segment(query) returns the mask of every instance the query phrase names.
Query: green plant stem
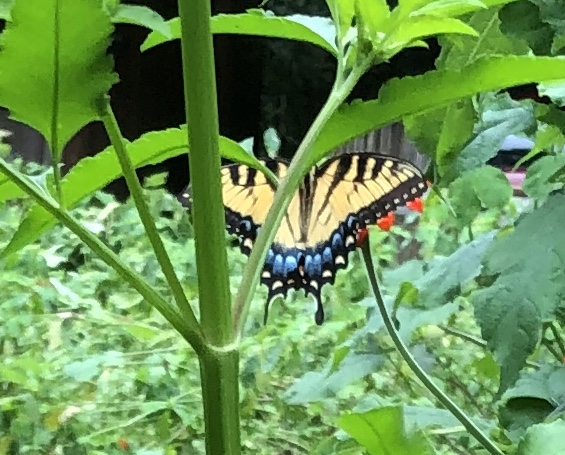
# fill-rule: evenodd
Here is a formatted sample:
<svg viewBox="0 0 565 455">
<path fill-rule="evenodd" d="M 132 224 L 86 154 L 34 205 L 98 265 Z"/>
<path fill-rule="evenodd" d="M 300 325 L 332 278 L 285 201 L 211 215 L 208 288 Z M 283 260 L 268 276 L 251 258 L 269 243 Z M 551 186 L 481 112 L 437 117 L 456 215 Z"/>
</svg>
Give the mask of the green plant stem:
<svg viewBox="0 0 565 455">
<path fill-rule="evenodd" d="M 127 151 L 125 142 L 114 114 L 111 108 L 109 98 L 104 97 L 99 108 L 99 114 L 115 151 L 123 174 L 148 238 L 152 246 L 162 271 L 179 309 L 184 318 L 188 329 L 194 331 L 199 338 L 203 338 L 203 334 L 192 309 L 187 299 L 183 288 L 175 272 L 169 256 L 164 246 L 142 192 L 142 188 Z"/>
<path fill-rule="evenodd" d="M 207 342 L 207 351 L 199 357 L 204 413 L 206 454 L 211 455 L 239 455 L 241 450 L 239 419 L 239 369 L 238 344 L 234 342 L 225 238 L 225 219 L 220 174 L 219 132 L 213 46 L 211 27 L 211 2 L 207 0 L 178 0 L 181 35 L 185 105 L 189 135 L 189 153 L 192 194 L 192 214 L 195 237 L 195 249 L 198 278 L 201 327 Z"/>
<path fill-rule="evenodd" d="M 234 325 L 236 336 L 241 337 L 254 291 L 258 283 L 260 274 L 268 249 L 276 234 L 277 229 L 296 190 L 310 165 L 309 158 L 309 153 L 321 131 L 329 119 L 352 91 L 359 79 L 370 65 L 371 58 L 355 68 L 344 78 L 339 73 L 328 98 L 300 144 L 284 178 L 280 182 L 271 207 L 259 233 L 243 273 L 242 280 L 234 304 Z"/>
<path fill-rule="evenodd" d="M 412 371 L 430 392 L 437 398 L 440 403 L 456 417 L 471 435 L 475 437 L 480 444 L 492 455 L 504 455 L 494 442 L 490 440 L 450 398 L 438 388 L 432 380 L 419 365 L 411 354 L 399 335 L 387 310 L 379 288 L 370 252 L 370 236 L 361 248 L 368 274 L 370 283 L 376 299 L 378 308 L 380 312 L 387 330 L 395 346 Z"/>
<path fill-rule="evenodd" d="M 55 45 L 53 48 L 53 61 L 55 68 L 53 75 L 53 81 L 52 94 L 53 98 L 51 118 L 51 136 L 50 145 L 52 152 L 52 160 L 53 176 L 59 205 L 62 209 L 66 208 L 64 196 L 61 185 L 61 179 L 62 179 L 60 167 L 62 154 L 61 146 L 59 142 L 59 115 L 60 105 L 59 100 L 60 70 L 60 51 L 59 47 L 60 39 L 60 10 L 61 6 L 58 3 L 55 7 L 53 20 L 54 20 L 53 28 L 55 36 Z"/>
<path fill-rule="evenodd" d="M 202 353 L 204 349 L 204 340 L 193 331 L 188 329 L 185 322 L 179 313 L 140 276 L 122 262 L 114 252 L 83 226 L 66 211 L 57 206 L 55 202 L 49 199 L 32 183 L 24 176 L 12 169 L 8 163 L 0 158 L 0 170 L 13 182 L 36 202 L 76 235 L 84 243 L 107 264 L 111 267 L 144 298 L 160 312 L 165 318 L 189 343 L 197 353 Z"/>
<path fill-rule="evenodd" d="M 562 361 L 565 356 L 565 344 L 563 341 L 562 337 L 556 324 L 558 324 L 555 322 L 551 322 L 549 326 L 549 327 L 560 350 L 562 355 Z"/>
</svg>

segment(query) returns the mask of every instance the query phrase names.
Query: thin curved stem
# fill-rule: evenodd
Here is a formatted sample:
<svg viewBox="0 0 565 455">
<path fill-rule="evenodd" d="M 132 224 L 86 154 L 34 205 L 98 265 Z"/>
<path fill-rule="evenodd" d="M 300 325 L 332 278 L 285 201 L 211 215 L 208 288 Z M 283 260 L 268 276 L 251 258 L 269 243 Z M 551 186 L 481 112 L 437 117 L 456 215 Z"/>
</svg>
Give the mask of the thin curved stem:
<svg viewBox="0 0 565 455">
<path fill-rule="evenodd" d="M 276 231 L 301 180 L 307 172 L 309 165 L 310 151 L 321 131 L 329 119 L 346 99 L 371 63 L 372 59 L 368 59 L 355 68 L 343 79 L 343 75 L 338 74 L 334 85 L 327 100 L 309 129 L 297 150 L 285 176 L 280 182 L 271 207 L 263 224 L 246 265 L 234 304 L 233 321 L 236 337 L 241 337 L 249 309 L 253 293 L 259 281 L 259 276 L 270 244 L 274 239 Z"/>
<path fill-rule="evenodd" d="M 144 198 L 140 182 L 126 148 L 125 142 L 114 114 L 111 108 L 109 98 L 105 98 L 99 107 L 99 114 L 115 151 L 123 174 L 148 238 L 152 246 L 161 269 L 178 307 L 189 329 L 195 332 L 196 336 L 205 339 L 201 329 L 193 311 L 187 299 L 183 288 L 176 274 L 172 263 L 159 234 L 148 206 Z"/>
<path fill-rule="evenodd" d="M 492 440 L 472 422 L 468 416 L 438 387 L 419 365 L 403 342 L 387 310 L 381 293 L 379 287 L 370 252 L 369 236 L 361 249 L 366 266 L 370 283 L 376 299 L 378 308 L 384 321 L 384 324 L 395 346 L 412 371 L 424 385 L 438 400 L 442 405 L 456 417 L 471 435 L 475 437 L 480 444 L 492 455 L 504 455 Z"/>
</svg>

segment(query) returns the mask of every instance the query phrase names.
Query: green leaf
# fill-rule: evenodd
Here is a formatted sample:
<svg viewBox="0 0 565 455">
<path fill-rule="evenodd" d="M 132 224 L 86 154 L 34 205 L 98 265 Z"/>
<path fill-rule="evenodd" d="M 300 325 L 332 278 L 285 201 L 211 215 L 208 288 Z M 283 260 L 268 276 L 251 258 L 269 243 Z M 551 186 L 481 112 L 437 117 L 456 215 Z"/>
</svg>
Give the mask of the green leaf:
<svg viewBox="0 0 565 455">
<path fill-rule="evenodd" d="M 536 125 L 533 104 L 528 101 L 519 102 L 512 100 L 506 92 L 502 94 L 488 94 L 479 98 L 479 122 L 475 127 L 474 136 L 460 152 L 451 163 L 449 159 L 440 167 L 439 172 L 445 180 L 449 181 L 466 171 L 479 168 L 496 155 L 504 139 L 511 134 L 519 135 L 535 129 Z"/>
<path fill-rule="evenodd" d="M 527 431 L 525 436 L 518 446 L 517 455 L 565 455 L 565 448 L 563 444 L 563 439 L 565 432 L 565 420 L 558 420 L 548 424 L 539 424 L 534 426 Z"/>
<path fill-rule="evenodd" d="M 390 36 L 386 40 L 388 48 L 392 48 L 396 51 L 403 47 L 410 42 L 425 38 L 445 34 L 459 34 L 477 37 L 480 35 L 473 28 L 458 19 L 450 18 L 442 18 L 431 16 L 414 16 L 402 22 Z"/>
<path fill-rule="evenodd" d="M 169 25 L 162 16 L 152 9 L 146 6 L 125 4 L 119 4 L 112 16 L 112 23 L 124 23 L 143 26 L 164 36 L 165 37 L 170 39 L 171 33 Z"/>
<path fill-rule="evenodd" d="M 211 18 L 211 26 L 213 34 L 227 34 L 248 35 L 288 39 L 310 43 L 320 47 L 336 56 L 337 50 L 334 44 L 335 30 L 331 21 L 326 18 L 316 18 L 300 15 L 278 17 L 261 10 L 249 10 L 248 12 L 239 14 L 220 14 Z M 141 50 L 144 51 L 163 43 L 180 38 L 181 34 L 179 17 L 167 21 L 170 28 L 170 37 L 157 32 L 151 32 L 141 46 Z M 313 24 L 317 25 L 314 30 Z"/>
<path fill-rule="evenodd" d="M 519 168 L 522 164 L 536 156 L 544 151 L 556 153 L 560 153 L 565 147 L 565 135 L 559 127 L 555 125 L 541 123 L 537 129 L 533 148 L 514 165 L 514 169 Z"/>
<path fill-rule="evenodd" d="M 338 426 L 355 439 L 371 455 L 388 455 L 392 453 L 396 455 L 421 455 L 433 453 L 431 448 L 425 438 L 420 434 L 407 435 L 404 426 L 403 412 L 401 407 L 385 407 L 362 413 L 353 413 L 342 416 L 337 422 Z"/>
<path fill-rule="evenodd" d="M 456 69 L 465 66 L 482 57 L 496 55 L 508 55 L 527 54 L 528 50 L 527 45 L 521 45 L 514 40 L 509 39 L 501 30 L 501 21 L 499 18 L 499 8 L 492 8 L 487 10 L 475 12 L 466 22 L 481 35 L 478 39 L 466 36 L 444 38 L 440 37 L 440 42 L 442 46 L 442 50 L 439 57 L 436 62 L 437 69 Z"/>
<path fill-rule="evenodd" d="M 551 26 L 541 20 L 539 7 L 530 1 L 521 1 L 506 6 L 500 10 L 500 18 L 502 22 L 501 31 L 507 35 L 515 41 L 524 43 L 537 55 L 551 55 L 551 49 L 554 33 Z"/>
<path fill-rule="evenodd" d="M 412 11 L 411 15 L 430 15 L 442 17 L 454 17 L 469 13 L 478 9 L 485 9 L 486 5 L 482 1 L 476 0 L 439 0 L 437 1 L 433 1 L 425 4 L 416 10 Z"/>
<path fill-rule="evenodd" d="M 0 104 L 10 110 L 12 118 L 27 124 L 38 130 L 46 139 L 56 153 L 60 153 L 67 142 L 80 128 L 98 118 L 95 106 L 97 101 L 107 94 L 112 85 L 117 81 L 117 76 L 112 71 L 112 60 L 107 51 L 113 29 L 109 16 L 103 11 L 101 3 L 95 0 L 60 0 L 47 2 L 43 0 L 16 1 L 12 11 L 13 22 L 8 22 L 2 37 L 2 48 L 0 52 Z"/>
<path fill-rule="evenodd" d="M 11 19 L 11 11 L 15 0 L 0 0 L 0 20 L 10 21 Z"/>
<path fill-rule="evenodd" d="M 326 0 L 326 4 L 327 4 L 334 22 L 334 23 L 338 24 L 339 34 L 338 38 L 341 43 L 351 27 L 355 12 L 355 2 L 350 0 Z M 378 0 L 377 8 L 380 8 L 380 0 Z"/>
<path fill-rule="evenodd" d="M 109 147 L 95 156 L 83 159 L 62 179 L 61 186 L 68 208 L 72 208 L 82 200 L 121 176 L 121 170 L 113 147 Z M 135 168 L 147 165 L 160 163 L 166 159 L 188 152 L 187 132 L 185 128 L 173 128 L 162 131 L 156 131 L 147 133 L 128 145 L 128 152 Z M 13 237 L 0 256 L 4 257 L 19 250 L 24 246 L 34 241 L 41 235 L 56 224 L 56 220 L 44 209 L 34 204 L 27 213 Z M 226 158 L 255 167 L 264 168 L 255 158 L 247 153 L 236 142 L 220 136 L 220 153 Z"/>
<path fill-rule="evenodd" d="M 542 157 L 533 163 L 528 169 L 523 185 L 523 190 L 528 196 L 537 200 L 543 200 L 553 192 L 564 187 L 564 181 L 555 181 L 555 176 L 561 169 L 565 168 L 565 155 L 557 155 L 555 156 L 546 156 Z"/>
<path fill-rule="evenodd" d="M 495 236 L 495 231 L 482 236 L 467 244 L 462 246 L 451 255 L 445 258 L 436 258 L 422 277 L 413 283 L 419 290 L 419 300 L 420 304 L 426 307 L 432 307 L 445 304 L 451 300 L 456 295 L 455 291 L 462 285 L 477 277 L 481 273 L 482 267 L 481 262 L 486 250 L 491 244 Z"/>
<path fill-rule="evenodd" d="M 561 107 L 565 106 L 565 80 L 562 79 L 557 81 L 545 82 L 538 85 L 538 91 L 540 96 L 546 96 L 550 98 L 552 102 Z"/>
<path fill-rule="evenodd" d="M 558 272 L 564 268 L 565 248 L 562 239 L 562 227 L 565 222 L 565 195 L 558 194 L 550 196 L 544 205 L 523 217 L 513 232 L 493 243 L 486 253 L 484 263 L 484 274 L 497 277 L 492 286 L 473 293 L 473 302 L 476 319 L 481 329 L 482 334 L 501 369 L 500 392 L 514 384 L 527 358 L 533 351 L 539 341 L 543 321 L 553 319 L 565 292 L 565 285 Z"/>
<path fill-rule="evenodd" d="M 520 435 L 529 427 L 535 424 L 543 422 L 557 406 L 565 402 L 565 365 L 545 365 L 539 370 L 522 374 L 514 386 L 506 391 L 501 399 L 500 422 L 503 427 L 515 435 Z"/>
<path fill-rule="evenodd" d="M 330 151 L 357 137 L 378 129 L 390 123 L 411 115 L 435 108 L 478 93 L 538 81 L 562 78 L 565 73 L 565 61 L 556 58 L 523 56 L 496 56 L 479 59 L 466 67 L 455 70 L 444 70 L 430 71 L 423 75 L 391 80 L 380 89 L 379 99 L 366 102 L 355 102 L 338 110 L 328 121 L 315 142 L 311 158 L 311 164 L 317 163 Z"/>
<path fill-rule="evenodd" d="M 342 358 L 337 367 L 331 359 L 321 372 L 308 372 L 300 378 L 285 392 L 284 399 L 289 405 L 304 404 L 320 401 L 329 397 L 333 397 L 341 390 L 349 384 L 376 371 L 382 362 L 382 356 L 371 354 L 359 354 L 349 353 L 344 357 L 341 356 L 347 351 L 342 349 L 337 351 L 338 360 Z"/>
</svg>

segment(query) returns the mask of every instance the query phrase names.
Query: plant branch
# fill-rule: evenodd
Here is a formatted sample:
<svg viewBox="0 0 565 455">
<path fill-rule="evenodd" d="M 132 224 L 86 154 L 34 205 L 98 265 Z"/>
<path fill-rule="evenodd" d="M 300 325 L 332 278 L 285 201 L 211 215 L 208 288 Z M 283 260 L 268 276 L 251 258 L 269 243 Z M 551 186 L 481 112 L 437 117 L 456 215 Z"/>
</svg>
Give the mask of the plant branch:
<svg viewBox="0 0 565 455">
<path fill-rule="evenodd" d="M 71 231 L 107 264 L 111 267 L 144 298 L 162 314 L 165 318 L 189 343 L 197 353 L 202 353 L 205 349 L 203 340 L 198 334 L 187 328 L 186 323 L 177 311 L 140 276 L 122 262 L 116 254 L 111 250 L 99 239 L 86 229 L 73 217 L 66 211 L 57 206 L 55 202 L 42 193 L 39 188 L 18 172 L 12 169 L 8 163 L 0 158 L 0 170 L 23 191 L 29 195 L 36 203 L 47 211 Z"/>
<path fill-rule="evenodd" d="M 175 272 L 169 256 L 164 246 L 142 192 L 142 188 L 127 151 L 125 142 L 110 104 L 109 98 L 105 97 L 101 102 L 99 108 L 99 114 L 115 151 L 123 174 L 137 209 L 140 218 L 148 238 L 152 246 L 164 276 L 188 328 L 196 333 L 198 337 L 203 338 L 203 334 L 192 309 L 187 299 L 183 288 Z"/>
<path fill-rule="evenodd" d="M 285 176 L 280 182 L 270 209 L 257 238 L 244 271 L 235 301 L 233 318 L 236 335 L 241 337 L 249 309 L 253 293 L 258 283 L 260 274 L 268 249 L 276 234 L 277 229 L 295 192 L 299 185 L 301 180 L 307 172 L 310 165 L 309 156 L 311 150 L 322 129 L 333 114 L 346 99 L 353 89 L 372 61 L 372 56 L 350 72 L 341 84 L 343 75 L 338 74 L 329 96 L 298 148 Z"/>
<path fill-rule="evenodd" d="M 192 190 L 192 215 L 194 232 L 201 326 L 207 341 L 207 351 L 199 357 L 205 428 L 206 455 L 239 455 L 241 451 L 239 404 L 239 346 L 234 340 L 225 236 L 225 216 L 220 175 L 219 131 L 213 43 L 211 29 L 211 2 L 207 0 L 178 0 L 180 24 L 185 106 L 188 128 L 190 173 Z"/>
<path fill-rule="evenodd" d="M 383 319 L 385 326 L 395 345 L 403 358 L 417 377 L 424 385 L 438 400 L 448 410 L 456 417 L 472 436 L 492 455 L 504 455 L 502 451 L 492 442 L 451 399 L 438 387 L 419 365 L 411 354 L 399 335 L 389 314 L 380 291 L 373 264 L 370 252 L 369 237 L 362 247 L 363 257 L 365 261 L 370 283 L 376 299 L 377 305 Z"/>
</svg>

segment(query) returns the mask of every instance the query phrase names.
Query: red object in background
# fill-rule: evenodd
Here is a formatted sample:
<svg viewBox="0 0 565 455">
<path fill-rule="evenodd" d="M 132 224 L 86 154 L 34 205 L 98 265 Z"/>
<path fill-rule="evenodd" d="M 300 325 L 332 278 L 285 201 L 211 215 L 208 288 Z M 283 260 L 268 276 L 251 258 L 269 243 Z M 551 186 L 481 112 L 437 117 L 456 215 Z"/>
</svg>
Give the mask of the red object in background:
<svg viewBox="0 0 565 455">
<path fill-rule="evenodd" d="M 129 451 L 130 447 L 129 444 L 125 438 L 120 438 L 117 444 L 119 449 L 125 451 Z"/>
</svg>

